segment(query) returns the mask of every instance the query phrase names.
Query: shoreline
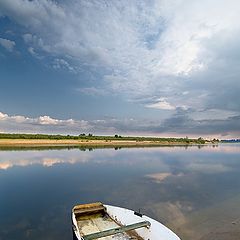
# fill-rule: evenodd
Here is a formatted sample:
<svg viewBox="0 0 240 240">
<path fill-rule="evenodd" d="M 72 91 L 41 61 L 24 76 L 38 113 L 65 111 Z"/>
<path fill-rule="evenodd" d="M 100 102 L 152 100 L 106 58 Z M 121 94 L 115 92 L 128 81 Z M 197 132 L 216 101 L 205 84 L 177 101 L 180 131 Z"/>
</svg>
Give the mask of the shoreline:
<svg viewBox="0 0 240 240">
<path fill-rule="evenodd" d="M 182 142 L 160 141 L 146 141 L 124 140 L 71 140 L 56 140 L 36 139 L 0 139 L 0 147 L 45 147 L 64 146 L 68 147 L 68 146 L 91 147 L 138 147 L 171 146 L 195 146 L 212 145 L 212 142 L 211 144 L 207 143 L 203 144 L 191 143 Z"/>
</svg>

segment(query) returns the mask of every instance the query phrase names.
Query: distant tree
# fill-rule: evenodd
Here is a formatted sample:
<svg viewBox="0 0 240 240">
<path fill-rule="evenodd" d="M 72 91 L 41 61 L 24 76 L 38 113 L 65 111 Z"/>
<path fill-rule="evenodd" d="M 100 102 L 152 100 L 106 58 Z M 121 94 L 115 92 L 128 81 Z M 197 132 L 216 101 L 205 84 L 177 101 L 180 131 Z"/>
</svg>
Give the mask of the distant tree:
<svg viewBox="0 0 240 240">
<path fill-rule="evenodd" d="M 204 144 L 205 142 L 205 140 L 201 137 L 200 136 L 197 140 L 200 144 Z"/>
</svg>

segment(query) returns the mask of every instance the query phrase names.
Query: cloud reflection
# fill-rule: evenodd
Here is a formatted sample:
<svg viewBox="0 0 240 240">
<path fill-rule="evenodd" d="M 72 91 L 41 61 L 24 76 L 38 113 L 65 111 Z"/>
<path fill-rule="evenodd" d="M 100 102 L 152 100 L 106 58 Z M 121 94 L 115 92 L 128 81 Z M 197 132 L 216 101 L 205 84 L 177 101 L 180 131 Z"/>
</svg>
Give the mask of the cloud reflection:
<svg viewBox="0 0 240 240">
<path fill-rule="evenodd" d="M 0 161 L 0 169 L 5 170 L 16 166 L 23 167 L 24 167 L 37 164 L 41 165 L 45 167 L 51 167 L 57 164 L 61 164 L 65 163 L 72 164 L 79 163 L 83 163 L 87 162 L 91 159 L 90 155 L 83 153 L 80 157 L 74 156 L 76 157 L 70 156 L 66 156 L 64 153 L 62 157 L 58 157 L 60 156 L 54 157 L 41 156 L 40 153 L 37 157 L 33 152 L 33 156 L 30 152 L 26 152 L 25 157 L 23 158 L 19 157 L 21 158 L 10 157 L 10 158 L 5 160 L 3 157 Z"/>
<path fill-rule="evenodd" d="M 66 163 L 70 164 L 81 163 L 85 163 L 89 162 L 99 164 L 117 164 L 133 166 L 141 164 L 143 167 L 151 164 L 151 166 L 161 167 L 161 172 L 147 173 L 145 176 L 160 183 L 170 176 L 180 176 L 181 171 L 174 172 L 177 165 L 175 164 L 179 164 L 186 169 L 184 170 L 195 171 L 206 173 L 221 172 L 229 171 L 233 168 L 227 166 L 225 161 L 219 161 L 216 163 L 214 159 L 206 163 L 201 160 L 203 159 L 197 159 L 198 154 L 205 154 L 210 153 L 221 154 L 235 154 L 240 153 L 240 145 L 232 145 L 222 144 L 217 147 L 209 146 L 204 146 L 203 149 L 196 146 L 190 147 L 167 147 L 122 149 L 117 151 L 114 149 L 98 149 L 86 151 L 79 151 L 79 149 L 64 150 L 49 150 L 39 151 L 35 150 L 27 151 L 0 151 L 0 169 L 5 170 L 17 166 L 23 167 L 32 165 L 39 164 L 45 167 L 51 167 L 57 164 L 62 164 Z M 174 162 L 176 158 L 179 158 L 178 163 Z M 184 155 L 187 150 L 188 155 Z"/>
</svg>

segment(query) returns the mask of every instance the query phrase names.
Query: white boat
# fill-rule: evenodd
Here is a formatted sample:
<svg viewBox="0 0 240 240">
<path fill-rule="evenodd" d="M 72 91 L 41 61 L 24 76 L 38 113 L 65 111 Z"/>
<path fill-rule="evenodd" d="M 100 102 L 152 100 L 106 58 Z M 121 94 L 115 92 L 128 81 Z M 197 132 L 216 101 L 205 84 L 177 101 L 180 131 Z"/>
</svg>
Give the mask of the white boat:
<svg viewBox="0 0 240 240">
<path fill-rule="evenodd" d="M 123 208 L 104 204 L 97 202 L 98 203 L 83 204 L 74 206 L 72 210 L 73 235 L 74 239 L 81 240 L 91 240 L 95 239 L 108 240 L 112 239 L 117 240 L 181 240 L 178 236 L 165 226 L 157 221 L 137 212 Z"/>
</svg>

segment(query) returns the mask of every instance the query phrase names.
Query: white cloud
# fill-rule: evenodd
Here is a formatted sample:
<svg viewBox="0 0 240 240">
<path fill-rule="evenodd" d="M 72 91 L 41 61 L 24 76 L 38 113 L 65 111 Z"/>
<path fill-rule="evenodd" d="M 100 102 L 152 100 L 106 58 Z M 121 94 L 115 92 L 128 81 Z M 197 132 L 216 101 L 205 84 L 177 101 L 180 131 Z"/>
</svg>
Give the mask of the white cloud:
<svg viewBox="0 0 240 240">
<path fill-rule="evenodd" d="M 8 119 L 8 115 L 1 112 L 0 113 L 0 120 L 4 120 Z"/>
<path fill-rule="evenodd" d="M 16 115 L 12 116 L 10 116 L 7 114 L 0 112 L 0 121 L 15 121 L 17 123 L 21 123 L 26 121 L 30 119 L 23 116 Z"/>
<path fill-rule="evenodd" d="M 15 115 L 11 116 L 7 114 L 0 112 L 0 121 L 5 122 L 25 123 L 31 124 L 48 125 L 60 125 L 64 124 L 69 125 L 75 124 L 75 122 L 73 119 L 61 120 L 52 118 L 49 116 L 41 116 L 37 118 L 31 118 L 19 115 Z"/>
<path fill-rule="evenodd" d="M 175 106 L 172 105 L 168 102 L 167 102 L 165 98 L 161 98 L 156 102 L 151 104 L 147 104 L 146 107 L 151 108 L 165 110 L 174 110 L 176 109 Z"/>
<path fill-rule="evenodd" d="M 0 127 L 6 132 L 27 132 L 32 133 L 37 132 L 42 133 L 46 132 L 53 133 L 71 133 L 75 134 L 79 132 L 86 131 L 90 131 L 94 128 L 93 127 L 89 121 L 81 120 L 65 119 L 67 120 L 60 119 L 56 119 L 49 116 L 41 116 L 36 118 L 32 118 L 19 115 L 15 115 L 11 116 L 7 114 L 0 112 Z"/>
<path fill-rule="evenodd" d="M 14 48 L 15 44 L 16 45 L 14 41 L 8 40 L 9 39 L 0 38 L 0 45 L 6 49 L 7 51 L 12 52 Z"/>
<path fill-rule="evenodd" d="M 52 117 L 46 116 L 40 116 L 39 119 L 39 124 L 46 125 L 57 125 L 59 121 L 59 120 L 51 118 Z"/>
<path fill-rule="evenodd" d="M 11 119 L 15 121 L 17 122 L 15 123 L 22 123 L 29 120 L 29 118 L 25 118 L 27 117 L 16 115 L 18 116 L 13 116 L 8 118 Z"/>
<path fill-rule="evenodd" d="M 36 119 L 38 124 L 43 125 L 63 125 L 68 126 L 73 125 L 77 122 L 72 119 L 62 120 L 52 118 L 49 116 L 40 116 L 40 117 Z"/>
</svg>

